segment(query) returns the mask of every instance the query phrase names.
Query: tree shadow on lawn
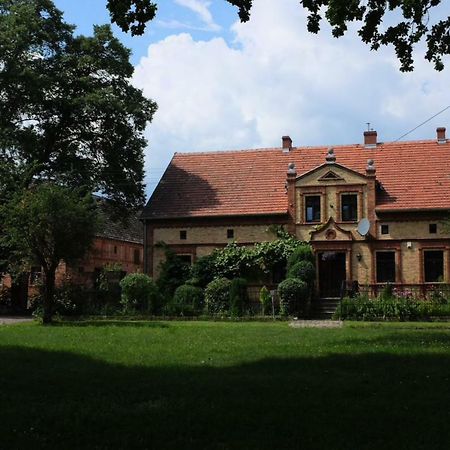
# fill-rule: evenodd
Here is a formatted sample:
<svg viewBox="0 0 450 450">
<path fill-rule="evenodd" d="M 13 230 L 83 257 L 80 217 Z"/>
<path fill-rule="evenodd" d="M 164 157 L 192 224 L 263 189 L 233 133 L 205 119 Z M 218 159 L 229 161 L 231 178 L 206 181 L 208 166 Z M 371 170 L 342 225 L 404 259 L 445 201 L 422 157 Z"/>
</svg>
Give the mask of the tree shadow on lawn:
<svg viewBox="0 0 450 450">
<path fill-rule="evenodd" d="M 56 327 L 109 327 L 113 326 L 118 327 L 132 327 L 155 328 L 168 328 L 169 325 L 166 323 L 157 321 L 124 319 L 106 319 L 102 320 L 96 319 L 88 320 L 70 320 L 65 319 L 65 320 L 60 322 L 56 321 L 48 325 L 43 326 Z"/>
<path fill-rule="evenodd" d="M 268 359 L 232 367 L 194 366 L 131 367 L 110 364 L 72 353 L 45 351 L 21 347 L 2 347 L 0 351 L 0 449 L 46 448 L 127 449 L 317 449 L 448 449 L 450 445 L 450 391 L 450 356 L 446 354 L 418 354 L 410 357 L 379 354 L 338 355 L 289 359 Z"/>
</svg>

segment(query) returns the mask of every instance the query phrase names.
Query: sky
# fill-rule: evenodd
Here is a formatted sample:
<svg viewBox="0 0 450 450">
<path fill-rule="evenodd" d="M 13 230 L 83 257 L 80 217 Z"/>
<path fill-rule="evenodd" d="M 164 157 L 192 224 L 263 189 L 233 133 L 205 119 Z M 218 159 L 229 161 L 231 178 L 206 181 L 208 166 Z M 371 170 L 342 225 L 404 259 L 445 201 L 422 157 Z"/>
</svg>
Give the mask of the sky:
<svg viewBox="0 0 450 450">
<path fill-rule="evenodd" d="M 317 36 L 306 31 L 306 16 L 298 0 L 255 0 L 250 21 L 244 24 L 239 22 L 236 8 L 223 0 L 160 0 L 157 16 L 142 37 L 132 37 L 113 27 L 115 34 L 132 52 L 132 62 L 135 67 L 132 83 L 158 104 L 158 110 L 146 131 L 148 146 L 145 152 L 147 195 L 151 194 L 175 152 L 227 150 L 281 146 L 281 135 L 290 135 L 294 146 L 337 145 L 361 142 L 368 123 L 377 131 L 380 141 L 394 141 L 450 104 L 450 59 L 444 72 L 435 72 L 432 65 L 423 59 L 424 47 L 417 47 L 414 73 L 401 73 L 393 48 L 384 48 L 375 53 L 358 40 L 356 27 L 352 25 L 344 38 L 334 39 L 325 24 Z M 66 21 L 77 26 L 76 33 L 91 35 L 93 24 L 110 23 L 105 0 L 55 0 L 56 6 L 63 11 Z M 437 126 L 447 126 L 450 135 L 450 108 L 407 136 L 402 140 L 435 139 Z M 440 11 L 448 9 L 450 1 L 445 0 Z"/>
</svg>

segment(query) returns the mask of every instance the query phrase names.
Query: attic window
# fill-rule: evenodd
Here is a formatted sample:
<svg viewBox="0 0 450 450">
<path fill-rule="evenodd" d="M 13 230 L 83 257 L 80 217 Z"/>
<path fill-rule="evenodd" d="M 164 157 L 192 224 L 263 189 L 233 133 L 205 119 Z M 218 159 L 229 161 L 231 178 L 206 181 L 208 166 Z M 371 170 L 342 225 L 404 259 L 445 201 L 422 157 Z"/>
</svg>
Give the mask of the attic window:
<svg viewBox="0 0 450 450">
<path fill-rule="evenodd" d="M 432 234 L 436 234 L 437 232 L 437 224 L 429 224 L 429 233 Z"/>
<path fill-rule="evenodd" d="M 186 240 L 187 238 L 187 231 L 185 230 L 180 230 L 180 240 Z"/>
<path fill-rule="evenodd" d="M 227 238 L 229 239 L 233 239 L 234 237 L 234 229 L 227 229 Z"/>
<path fill-rule="evenodd" d="M 389 234 L 389 225 L 385 224 L 381 225 L 381 234 L 385 235 L 388 234 Z"/>
<path fill-rule="evenodd" d="M 356 194 L 344 194 L 341 198 L 342 206 L 341 215 L 342 221 L 357 221 L 358 214 L 357 209 L 358 203 Z"/>
<path fill-rule="evenodd" d="M 138 249 L 134 249 L 133 256 L 133 258 L 134 264 L 139 265 L 141 263 L 140 250 Z"/>
<path fill-rule="evenodd" d="M 321 222 L 321 199 L 319 195 L 315 195 L 313 196 L 307 196 L 305 199 L 305 222 Z"/>
</svg>

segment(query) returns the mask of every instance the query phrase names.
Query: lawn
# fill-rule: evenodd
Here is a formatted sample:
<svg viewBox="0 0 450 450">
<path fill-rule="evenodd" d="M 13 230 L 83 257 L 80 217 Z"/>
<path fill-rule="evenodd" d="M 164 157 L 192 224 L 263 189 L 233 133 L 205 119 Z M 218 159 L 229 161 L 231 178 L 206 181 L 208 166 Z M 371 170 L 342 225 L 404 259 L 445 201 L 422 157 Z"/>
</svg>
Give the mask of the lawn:
<svg viewBox="0 0 450 450">
<path fill-rule="evenodd" d="M 27 324 L 0 327 L 0 446 L 1 450 L 50 448 L 61 449 L 271 449 L 449 449 L 450 443 L 450 324 L 348 324 L 342 329 L 294 329 L 283 323 L 147 322 L 134 323 L 95 322 L 58 325 L 50 327 Z"/>
</svg>

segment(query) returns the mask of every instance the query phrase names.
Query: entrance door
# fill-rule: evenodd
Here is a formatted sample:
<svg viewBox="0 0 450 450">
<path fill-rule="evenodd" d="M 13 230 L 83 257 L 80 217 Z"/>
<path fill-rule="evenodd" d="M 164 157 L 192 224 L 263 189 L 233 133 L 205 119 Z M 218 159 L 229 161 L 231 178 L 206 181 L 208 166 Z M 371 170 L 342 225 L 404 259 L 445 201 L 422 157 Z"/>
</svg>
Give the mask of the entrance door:
<svg viewBox="0 0 450 450">
<path fill-rule="evenodd" d="M 319 289 L 321 298 L 340 297 L 342 281 L 346 280 L 346 256 L 345 252 L 326 251 L 318 254 L 319 264 Z"/>
</svg>

